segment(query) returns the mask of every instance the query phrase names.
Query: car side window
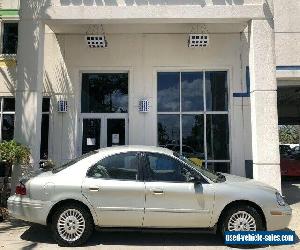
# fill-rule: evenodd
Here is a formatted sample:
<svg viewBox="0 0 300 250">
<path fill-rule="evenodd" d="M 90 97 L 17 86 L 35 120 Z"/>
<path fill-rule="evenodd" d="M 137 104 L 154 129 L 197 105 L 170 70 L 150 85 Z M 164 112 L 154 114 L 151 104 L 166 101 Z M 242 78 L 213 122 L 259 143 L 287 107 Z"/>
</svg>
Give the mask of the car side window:
<svg viewBox="0 0 300 250">
<path fill-rule="evenodd" d="M 137 153 L 135 152 L 130 152 L 128 153 L 122 153 L 109 156 L 101 160 L 89 169 L 87 175 L 88 177 L 97 178 L 113 179 L 124 180 L 139 180 L 138 162 Z"/>
<path fill-rule="evenodd" d="M 184 165 L 184 164 L 177 160 L 169 156 L 162 154 L 150 153 L 146 154 L 145 174 L 149 181 L 154 181 L 177 182 L 189 182 L 195 173 Z"/>
</svg>

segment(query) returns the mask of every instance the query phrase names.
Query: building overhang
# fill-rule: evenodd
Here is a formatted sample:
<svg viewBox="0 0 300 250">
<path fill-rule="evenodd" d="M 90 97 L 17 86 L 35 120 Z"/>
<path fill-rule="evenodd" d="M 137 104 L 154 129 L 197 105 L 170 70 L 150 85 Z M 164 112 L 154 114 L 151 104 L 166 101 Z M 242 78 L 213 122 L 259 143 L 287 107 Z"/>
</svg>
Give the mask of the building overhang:
<svg viewBox="0 0 300 250">
<path fill-rule="evenodd" d="M 122 5 L 108 6 L 86 5 L 82 4 L 78 6 L 74 5 L 64 5 L 60 4 L 56 1 L 48 6 L 32 7 L 22 8 L 22 17 L 26 19 L 37 18 L 53 22 L 62 20 L 66 23 L 79 24 L 102 23 L 190 23 L 198 22 L 205 23 L 220 23 L 224 22 L 229 23 L 248 21 L 252 19 L 270 19 L 273 17 L 271 8 L 261 0 L 245 1 L 252 4 L 243 4 L 244 1 L 237 1 L 241 4 L 220 4 L 202 4 L 209 0 L 203 0 L 196 4 L 186 4 L 178 5 L 174 4 L 140 5 Z M 115 3 L 123 2 L 119 0 Z"/>
</svg>

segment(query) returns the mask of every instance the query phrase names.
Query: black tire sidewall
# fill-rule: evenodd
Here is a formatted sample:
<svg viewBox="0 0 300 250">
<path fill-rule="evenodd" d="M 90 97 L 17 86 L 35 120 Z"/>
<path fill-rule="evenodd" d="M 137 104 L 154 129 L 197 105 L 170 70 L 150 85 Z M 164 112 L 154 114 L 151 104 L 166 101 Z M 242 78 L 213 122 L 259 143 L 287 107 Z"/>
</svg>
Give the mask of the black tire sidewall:
<svg viewBox="0 0 300 250">
<path fill-rule="evenodd" d="M 231 208 L 226 212 L 224 217 L 222 220 L 220 231 L 221 234 L 223 239 L 224 239 L 224 235 L 225 231 L 228 231 L 228 223 L 232 215 L 237 212 L 242 211 L 249 213 L 254 219 L 256 224 L 256 230 L 259 231 L 264 231 L 263 221 L 261 216 L 259 212 L 254 208 L 250 206 L 246 205 L 242 205 L 240 206 L 235 206 Z"/>
<path fill-rule="evenodd" d="M 52 217 L 51 229 L 53 233 L 53 236 L 55 240 L 58 244 L 59 246 L 68 247 L 72 247 L 79 246 L 85 243 L 89 238 L 93 232 L 94 228 L 94 226 L 93 219 L 89 211 L 85 208 L 84 207 L 77 204 L 66 204 L 68 205 L 64 205 L 56 210 L 54 213 Z M 65 211 L 69 209 L 75 209 L 79 211 L 83 216 L 85 220 L 85 229 L 81 237 L 77 240 L 73 242 L 69 242 L 64 240 L 59 234 L 57 228 L 57 223 L 60 216 L 64 211 Z"/>
</svg>

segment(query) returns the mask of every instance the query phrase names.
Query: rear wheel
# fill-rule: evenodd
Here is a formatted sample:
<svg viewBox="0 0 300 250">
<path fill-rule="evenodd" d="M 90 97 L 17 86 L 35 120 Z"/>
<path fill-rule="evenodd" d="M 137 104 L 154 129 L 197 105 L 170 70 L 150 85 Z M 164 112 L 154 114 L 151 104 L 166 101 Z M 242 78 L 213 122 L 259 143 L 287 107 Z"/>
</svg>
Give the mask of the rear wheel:
<svg viewBox="0 0 300 250">
<path fill-rule="evenodd" d="M 229 209 L 225 212 L 224 217 L 221 224 L 220 225 L 220 231 L 222 235 L 223 239 L 225 231 L 261 231 L 265 230 L 263 225 L 263 221 L 261 216 L 259 212 L 254 208 L 248 205 L 242 205 L 240 206 L 235 206 Z"/>
<path fill-rule="evenodd" d="M 92 233 L 94 228 L 93 220 L 91 215 L 89 211 L 85 208 L 77 204 L 69 204 L 61 207 L 56 210 L 53 215 L 52 220 L 52 229 L 54 237 L 57 243 L 61 246 L 78 246 L 84 244 L 88 240 Z"/>
</svg>

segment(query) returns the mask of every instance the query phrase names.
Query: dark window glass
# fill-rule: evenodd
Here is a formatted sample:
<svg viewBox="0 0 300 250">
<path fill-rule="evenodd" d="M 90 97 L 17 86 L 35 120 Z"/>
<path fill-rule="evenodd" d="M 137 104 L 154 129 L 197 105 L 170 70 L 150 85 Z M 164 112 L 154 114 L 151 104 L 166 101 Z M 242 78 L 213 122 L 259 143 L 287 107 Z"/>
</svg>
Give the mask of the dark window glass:
<svg viewBox="0 0 300 250">
<path fill-rule="evenodd" d="M 183 115 L 182 118 L 182 144 L 183 142 L 182 150 L 182 154 L 188 158 L 193 157 L 201 159 L 204 159 L 204 120 L 203 115 Z"/>
<path fill-rule="evenodd" d="M 15 110 L 15 98 L 4 98 L 4 102 L 3 109 L 4 112 L 14 112 Z"/>
<path fill-rule="evenodd" d="M 211 160 L 225 160 L 229 159 L 229 136 L 228 119 L 228 115 L 214 114 L 216 115 L 207 115 L 207 125 L 206 129 L 207 135 L 206 133 L 207 141 L 207 151 L 208 159 Z"/>
<path fill-rule="evenodd" d="M 213 171 L 216 172 L 230 173 L 230 163 L 224 162 L 210 162 L 206 164 L 208 169 Z"/>
<path fill-rule="evenodd" d="M 228 109 L 228 99 L 227 78 L 227 72 L 207 72 L 205 73 L 206 83 L 206 109 L 209 111 L 227 111 Z"/>
<path fill-rule="evenodd" d="M 2 140 L 7 140 L 5 141 L 12 140 L 14 137 L 14 120 L 15 116 L 12 114 L 3 114 L 2 134 Z"/>
<path fill-rule="evenodd" d="M 115 146 L 125 145 L 125 119 L 107 119 L 107 145 L 108 147 Z"/>
<path fill-rule="evenodd" d="M 195 175 L 191 170 L 186 167 L 179 161 L 166 155 L 151 153 L 147 153 L 147 166 L 145 170 L 147 178 L 150 181 L 155 181 L 178 182 L 187 182 L 189 181 L 191 177 Z"/>
<path fill-rule="evenodd" d="M 136 152 L 131 153 L 123 153 L 107 157 L 95 165 L 89 170 L 87 176 L 95 178 L 104 178 L 124 180 L 139 180 L 138 173 L 138 160 L 136 156 Z"/>
<path fill-rule="evenodd" d="M 100 148 L 100 140 L 101 124 L 101 120 L 99 119 L 84 119 L 83 122 L 83 128 L 82 147 L 82 154 L 85 154 L 91 151 L 92 151 L 96 150 Z"/>
<path fill-rule="evenodd" d="M 18 24 L 16 23 L 4 23 L 3 40 L 3 48 L 2 53 L 5 54 L 15 54 L 17 53 L 18 35 Z"/>
<path fill-rule="evenodd" d="M 50 110 L 50 98 L 46 97 L 44 97 L 42 103 L 42 112 L 49 112 Z"/>
<path fill-rule="evenodd" d="M 180 145 L 180 116 L 178 115 L 158 115 L 158 144 L 161 146 L 170 148 L 174 146 Z"/>
<path fill-rule="evenodd" d="M 159 74 L 158 72 L 157 86 L 157 90 L 158 112 L 179 112 L 180 110 L 180 73 L 176 72 L 160 72 Z"/>
<path fill-rule="evenodd" d="M 128 113 L 128 73 L 94 73 L 90 74 L 86 73 L 82 75 L 82 85 L 81 108 L 81 112 L 86 113 Z"/>
<path fill-rule="evenodd" d="M 181 75 L 181 82 L 182 80 L 181 87 L 182 91 L 181 92 L 182 98 L 181 96 L 182 106 L 182 111 L 186 112 L 197 111 L 203 111 L 204 107 L 203 88 L 203 73 L 201 72 L 183 72 Z"/>
<path fill-rule="evenodd" d="M 41 137 L 40 154 L 40 159 L 45 160 L 49 159 L 48 158 L 48 145 L 49 127 L 49 114 L 44 114 L 42 115 L 41 132 Z"/>
</svg>

